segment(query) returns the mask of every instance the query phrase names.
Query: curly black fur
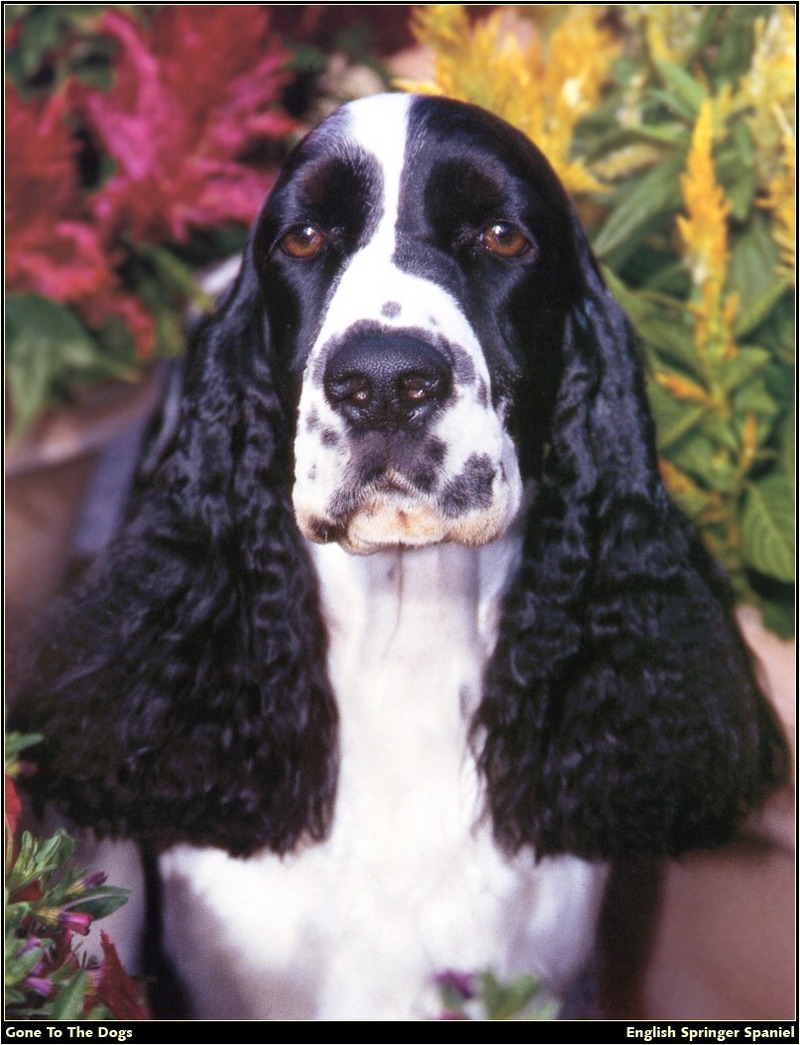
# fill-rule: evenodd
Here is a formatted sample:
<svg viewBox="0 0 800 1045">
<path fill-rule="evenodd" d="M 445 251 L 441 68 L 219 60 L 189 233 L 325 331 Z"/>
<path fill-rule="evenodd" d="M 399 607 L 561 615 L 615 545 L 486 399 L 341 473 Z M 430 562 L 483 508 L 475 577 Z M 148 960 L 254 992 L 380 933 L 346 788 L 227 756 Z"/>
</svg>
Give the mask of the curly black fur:
<svg viewBox="0 0 800 1045">
<path fill-rule="evenodd" d="M 496 651 L 487 669 L 484 697 L 473 726 L 497 839 L 510 852 L 531 843 L 539 855 L 569 851 L 588 858 L 606 858 L 634 852 L 668 853 L 720 844 L 785 775 L 783 738 L 755 680 L 750 659 L 732 619 L 732 599 L 723 573 L 705 552 L 697 534 L 671 503 L 659 478 L 653 429 L 639 365 L 625 316 L 603 286 L 583 233 L 575 222 L 586 292 L 567 320 L 562 384 L 557 398 L 543 476 L 527 526 L 522 566 L 508 593 Z"/>
<path fill-rule="evenodd" d="M 267 844 L 280 853 L 292 848 L 303 833 L 322 838 L 329 820 L 336 779 L 336 710 L 325 672 L 326 637 L 316 610 L 316 581 L 293 519 L 289 497 L 290 424 L 272 384 L 257 279 L 248 263 L 221 314 L 202 331 L 189 361 L 180 431 L 150 487 L 138 498 L 122 535 L 56 617 L 62 621 L 44 647 L 33 691 L 21 695 L 13 721 L 22 730 L 46 729 L 46 740 L 35 752 L 40 771 L 31 783 L 38 795 L 55 801 L 72 819 L 103 833 L 133 835 L 158 846 L 178 841 L 218 845 L 242 855 Z"/>
</svg>

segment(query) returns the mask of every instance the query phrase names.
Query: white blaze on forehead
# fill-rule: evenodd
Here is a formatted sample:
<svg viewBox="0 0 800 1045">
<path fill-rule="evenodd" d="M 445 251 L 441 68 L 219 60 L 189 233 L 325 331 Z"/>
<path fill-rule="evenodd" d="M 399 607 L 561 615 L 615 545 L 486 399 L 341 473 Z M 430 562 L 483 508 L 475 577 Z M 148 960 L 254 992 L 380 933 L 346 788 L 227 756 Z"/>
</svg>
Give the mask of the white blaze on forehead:
<svg viewBox="0 0 800 1045">
<path fill-rule="evenodd" d="M 399 211 L 401 181 L 405 159 L 408 134 L 408 120 L 411 98 L 403 95 L 390 95 L 362 99 L 347 106 L 348 120 L 347 132 L 350 138 L 366 152 L 376 157 L 380 165 L 382 180 L 381 219 L 371 241 L 371 245 L 383 247 L 391 257 Z"/>
</svg>

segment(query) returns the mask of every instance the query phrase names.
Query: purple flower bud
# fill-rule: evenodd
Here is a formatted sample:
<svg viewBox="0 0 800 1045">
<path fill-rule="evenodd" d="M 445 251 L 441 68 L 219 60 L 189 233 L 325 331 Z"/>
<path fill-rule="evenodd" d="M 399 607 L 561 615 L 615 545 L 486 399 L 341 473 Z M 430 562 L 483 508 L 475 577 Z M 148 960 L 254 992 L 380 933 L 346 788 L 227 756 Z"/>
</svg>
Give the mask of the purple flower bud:
<svg viewBox="0 0 800 1045">
<path fill-rule="evenodd" d="M 440 989 L 453 992 L 457 996 L 466 1001 L 475 997 L 475 973 L 460 972 L 456 970 L 446 970 L 436 975 L 435 982 Z"/>
<path fill-rule="evenodd" d="M 85 889 L 90 889 L 98 887 L 104 884 L 107 878 L 106 873 L 99 871 L 87 875 L 83 880 L 83 885 Z"/>
</svg>

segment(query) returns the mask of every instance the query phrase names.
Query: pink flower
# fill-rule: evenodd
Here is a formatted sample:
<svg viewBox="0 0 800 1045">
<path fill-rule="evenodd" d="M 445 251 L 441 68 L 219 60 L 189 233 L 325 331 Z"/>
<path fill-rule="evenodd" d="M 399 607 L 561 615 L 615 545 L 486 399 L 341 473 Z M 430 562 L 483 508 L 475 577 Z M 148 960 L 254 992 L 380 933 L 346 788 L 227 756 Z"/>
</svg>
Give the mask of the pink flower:
<svg viewBox="0 0 800 1045">
<path fill-rule="evenodd" d="M 54 985 L 47 977 L 30 975 L 23 981 L 26 986 L 35 993 L 48 1000 L 54 994 Z"/>
<path fill-rule="evenodd" d="M 261 6 L 165 5 L 158 7 L 149 31 L 121 11 L 107 12 L 100 26 L 118 45 L 113 86 L 107 91 L 84 88 L 81 106 L 90 127 L 114 159 L 118 167 L 97 196 L 94 209 L 103 226 L 123 230 L 139 242 L 185 241 L 193 227 L 208 227 L 231 221 L 249 223 L 257 212 L 270 178 L 242 160 L 270 139 L 284 137 L 294 124 L 274 104 L 285 79 L 286 52 L 270 37 L 268 16 Z"/>
<path fill-rule="evenodd" d="M 76 933 L 80 935 L 88 935 L 93 920 L 92 915 L 85 912 L 73 911 L 68 910 L 59 912 L 57 919 L 58 924 L 67 931 Z"/>
<path fill-rule="evenodd" d="M 154 320 L 134 296 L 123 291 L 100 228 L 92 219 L 78 179 L 75 144 L 68 123 L 68 91 L 63 91 L 45 100 L 25 101 L 10 83 L 6 87 L 7 152 L 6 175 L 6 278 L 8 291 L 39 294 L 61 303 L 75 306 L 90 327 L 99 328 L 108 316 L 119 316 L 129 324 L 141 354 L 147 354 L 154 344 Z"/>
</svg>

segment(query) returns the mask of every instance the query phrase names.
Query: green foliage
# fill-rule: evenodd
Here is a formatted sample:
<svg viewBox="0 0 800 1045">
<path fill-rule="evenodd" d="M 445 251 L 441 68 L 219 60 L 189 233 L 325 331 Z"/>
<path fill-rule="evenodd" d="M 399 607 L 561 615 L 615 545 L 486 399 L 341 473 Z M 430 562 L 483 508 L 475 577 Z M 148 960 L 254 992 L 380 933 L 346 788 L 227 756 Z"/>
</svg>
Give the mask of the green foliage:
<svg viewBox="0 0 800 1045">
<path fill-rule="evenodd" d="M 131 337 L 120 323 L 117 328 L 116 351 L 109 351 L 109 341 L 100 343 L 79 319 L 72 309 L 35 294 L 10 294 L 6 300 L 5 358 L 9 391 L 14 407 L 12 438 L 26 430 L 46 404 L 65 400 L 71 391 L 104 377 L 134 378 L 137 371 L 135 351 Z"/>
<path fill-rule="evenodd" d="M 36 735 L 11 734 L 6 742 L 5 903 L 4 976 L 6 1017 L 16 1019 L 108 1019 L 120 1015 L 134 1015 L 134 1009 L 114 1012 L 116 1002 L 128 989 L 129 982 L 115 955 L 103 964 L 83 962 L 73 943 L 75 934 L 85 935 L 94 920 L 108 916 L 127 902 L 127 890 L 105 885 L 105 875 L 98 873 L 89 874 L 73 865 L 76 843 L 63 829 L 41 840 L 25 830 L 17 840 L 16 820 L 20 810 L 12 775 L 25 770 L 19 754 L 42 738 Z M 113 945 L 105 941 L 104 950 L 113 951 Z"/>
<path fill-rule="evenodd" d="M 544 983 L 539 977 L 526 973 L 507 981 L 501 981 L 491 969 L 477 974 L 446 972 L 437 977 L 444 1012 L 441 1019 L 532 1020 L 550 1020 L 556 1018 L 560 1005 L 559 1000 L 549 992 Z"/>
<path fill-rule="evenodd" d="M 576 152 L 589 158 L 588 168 L 609 186 L 609 192 L 579 202 L 595 232 L 592 242 L 611 288 L 631 317 L 645 354 L 650 393 L 666 480 L 674 497 L 700 528 L 711 549 L 727 566 L 739 596 L 762 607 L 767 624 L 785 635 L 791 631 L 794 569 L 794 432 L 794 337 L 793 262 L 786 257 L 785 243 L 790 221 L 775 202 L 775 180 L 781 173 L 780 139 L 793 148 L 793 18 L 782 5 L 692 5 L 691 10 L 675 5 L 621 5 L 615 9 L 625 21 L 626 52 L 615 68 L 615 84 L 600 106 L 580 126 Z M 724 246 L 717 271 L 703 277 L 694 270 L 678 218 L 686 215 L 685 180 L 694 134 L 704 105 L 713 111 L 713 179 L 708 188 L 708 234 L 715 219 L 715 191 L 720 193 Z M 707 283 L 716 279 L 716 312 Z M 773 79 L 764 84 L 765 67 Z"/>
</svg>

